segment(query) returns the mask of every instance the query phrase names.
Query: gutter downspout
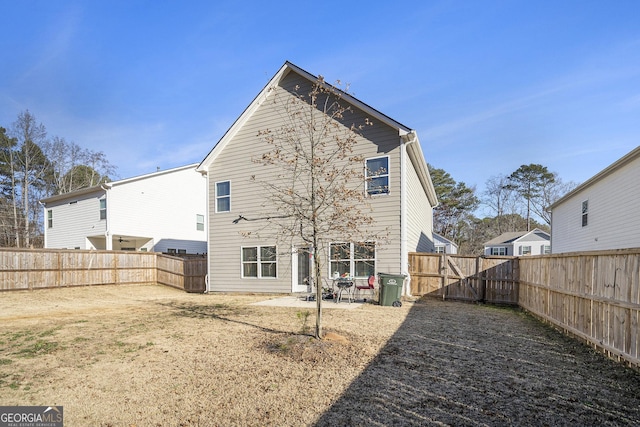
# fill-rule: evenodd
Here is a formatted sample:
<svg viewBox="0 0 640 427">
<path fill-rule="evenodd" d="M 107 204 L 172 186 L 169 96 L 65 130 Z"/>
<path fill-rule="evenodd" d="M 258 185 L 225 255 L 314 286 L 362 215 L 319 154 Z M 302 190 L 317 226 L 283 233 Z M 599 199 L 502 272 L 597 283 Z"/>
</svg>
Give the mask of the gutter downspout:
<svg viewBox="0 0 640 427">
<path fill-rule="evenodd" d="M 105 237 L 105 250 L 113 250 L 112 240 L 110 234 L 110 220 L 111 216 L 110 211 L 110 206 L 111 204 L 108 197 L 109 191 L 112 187 L 107 183 L 105 183 L 100 186 L 105 191 L 106 209 L 105 232 L 104 231 Z"/>
<path fill-rule="evenodd" d="M 401 213 L 400 211 L 401 232 L 400 241 L 401 263 L 400 267 L 401 273 L 406 276 L 404 283 L 403 295 L 411 296 L 411 289 L 410 285 L 411 279 L 409 274 L 408 251 L 408 227 L 407 220 L 408 216 L 407 211 L 407 162 L 407 151 L 406 146 L 416 140 L 416 133 L 412 131 L 401 137 L 400 154 L 400 188 L 401 196 L 400 205 Z"/>
<path fill-rule="evenodd" d="M 207 171 L 198 171 L 205 180 L 206 178 L 206 193 L 205 198 L 206 202 L 205 217 L 205 229 L 207 244 L 207 273 L 205 277 L 205 294 L 211 292 L 211 288 L 210 284 L 211 280 L 211 242 L 209 230 L 210 226 L 209 214 L 210 208 L 209 202 L 210 198 L 210 182 Z"/>
</svg>

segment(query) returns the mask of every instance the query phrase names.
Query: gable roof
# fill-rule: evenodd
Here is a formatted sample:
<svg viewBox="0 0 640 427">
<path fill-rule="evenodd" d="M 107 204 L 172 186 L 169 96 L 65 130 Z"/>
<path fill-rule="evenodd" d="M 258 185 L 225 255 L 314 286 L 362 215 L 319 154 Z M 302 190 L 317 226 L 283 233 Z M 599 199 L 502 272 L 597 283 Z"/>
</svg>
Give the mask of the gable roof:
<svg viewBox="0 0 640 427">
<path fill-rule="evenodd" d="M 377 120 L 397 130 L 399 135 L 407 145 L 407 152 L 415 168 L 424 189 L 432 206 L 437 206 L 437 197 L 424 158 L 416 132 L 366 104 L 345 92 L 325 82 L 324 85 L 340 93 L 345 101 L 363 111 L 373 119 Z M 280 83 L 289 73 L 293 72 L 315 83 L 319 78 L 287 61 L 269 81 L 231 126 L 197 167 L 196 170 L 201 173 L 206 173 L 209 167 L 249 119 L 268 97 L 274 87 Z"/>
<path fill-rule="evenodd" d="M 572 190 L 549 206 L 549 209 L 552 209 L 586 188 L 614 172 L 640 156 L 640 145 L 633 150 L 601 171 Z"/>
<path fill-rule="evenodd" d="M 447 244 L 451 245 L 457 248 L 458 246 L 456 243 L 446 238 L 441 235 L 434 232 L 433 234 L 434 240 L 436 240 L 439 242 L 437 243 Z"/>
<path fill-rule="evenodd" d="M 502 245 L 507 244 L 512 244 L 528 235 L 533 234 L 544 234 L 550 240 L 550 235 L 546 232 L 537 228 L 530 231 L 526 231 L 508 232 L 502 234 L 491 240 L 484 243 L 484 246 Z"/>
</svg>

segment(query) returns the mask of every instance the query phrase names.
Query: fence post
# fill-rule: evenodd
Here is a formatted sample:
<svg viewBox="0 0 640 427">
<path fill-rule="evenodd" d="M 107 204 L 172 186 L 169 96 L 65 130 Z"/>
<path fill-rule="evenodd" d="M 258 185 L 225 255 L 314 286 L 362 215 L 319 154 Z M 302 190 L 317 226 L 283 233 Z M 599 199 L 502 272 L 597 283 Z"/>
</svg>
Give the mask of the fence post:
<svg viewBox="0 0 640 427">
<path fill-rule="evenodd" d="M 446 251 L 445 251 L 442 256 L 442 266 L 443 270 L 442 272 L 443 276 L 442 283 L 442 297 L 444 301 L 446 298 L 447 286 L 449 281 L 448 266 L 448 261 Z"/>
<path fill-rule="evenodd" d="M 478 294 L 479 302 L 484 302 L 485 296 L 486 282 L 484 278 L 483 262 L 483 258 L 484 257 L 480 256 L 476 258 L 476 279 L 478 282 Z"/>
</svg>

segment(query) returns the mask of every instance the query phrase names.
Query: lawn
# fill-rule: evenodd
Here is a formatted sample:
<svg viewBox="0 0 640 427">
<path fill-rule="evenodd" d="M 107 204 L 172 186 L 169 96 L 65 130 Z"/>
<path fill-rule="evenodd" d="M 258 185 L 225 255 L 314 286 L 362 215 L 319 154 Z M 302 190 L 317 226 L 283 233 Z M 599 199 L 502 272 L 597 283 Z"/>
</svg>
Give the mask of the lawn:
<svg viewBox="0 0 640 427">
<path fill-rule="evenodd" d="M 251 305 L 273 296 L 250 295 L 188 294 L 168 287 L 123 285 L 0 293 L 0 401 L 2 405 L 63 405 L 66 426 L 394 425 L 607 425 L 637 425 L 640 421 L 640 374 L 616 363 L 515 309 L 427 300 L 405 303 L 400 309 L 367 304 L 353 310 L 324 309 L 323 313 L 325 329 L 344 337 L 347 341 L 315 341 L 309 334 L 315 320 L 311 309 Z"/>
</svg>

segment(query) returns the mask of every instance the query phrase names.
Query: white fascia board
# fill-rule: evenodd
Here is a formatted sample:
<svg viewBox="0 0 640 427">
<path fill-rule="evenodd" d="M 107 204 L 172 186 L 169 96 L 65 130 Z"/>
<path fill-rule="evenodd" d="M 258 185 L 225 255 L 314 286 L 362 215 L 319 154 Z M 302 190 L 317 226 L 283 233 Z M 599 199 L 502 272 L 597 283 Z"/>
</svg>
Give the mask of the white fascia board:
<svg viewBox="0 0 640 427">
<path fill-rule="evenodd" d="M 551 210 L 596 182 L 607 176 L 628 163 L 636 159 L 640 154 L 640 145 L 633 150 L 604 169 L 578 186 L 574 189 L 553 203 L 547 208 Z"/>
<path fill-rule="evenodd" d="M 432 208 L 436 207 L 438 203 L 437 195 L 430 176 L 417 134 L 415 131 L 411 131 L 405 138 L 408 146 L 407 152 L 415 168 L 423 188 L 427 196 Z"/>
<path fill-rule="evenodd" d="M 162 170 L 151 173 L 146 174 L 124 179 L 115 181 L 108 182 L 103 185 L 110 188 L 114 186 L 125 184 L 131 182 L 150 178 L 158 176 L 172 173 L 180 171 L 187 169 L 195 169 L 198 164 L 196 163 L 178 167 L 170 169 Z"/>
</svg>

